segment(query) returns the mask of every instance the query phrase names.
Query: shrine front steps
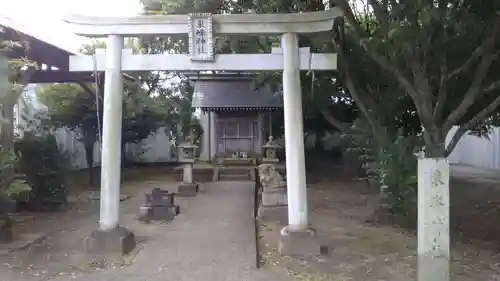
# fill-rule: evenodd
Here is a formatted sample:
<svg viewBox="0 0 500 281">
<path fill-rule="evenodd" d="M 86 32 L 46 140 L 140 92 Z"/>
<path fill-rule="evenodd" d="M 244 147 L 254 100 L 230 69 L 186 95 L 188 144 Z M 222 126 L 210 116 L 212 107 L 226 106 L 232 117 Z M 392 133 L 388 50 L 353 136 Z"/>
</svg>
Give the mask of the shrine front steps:
<svg viewBox="0 0 500 281">
<path fill-rule="evenodd" d="M 219 166 L 214 169 L 213 181 L 255 181 L 255 167 L 237 167 L 233 166 L 229 167 Z"/>
<path fill-rule="evenodd" d="M 193 181 L 196 182 L 208 182 L 212 181 L 212 179 L 215 168 L 212 167 L 208 168 L 200 168 L 194 167 L 193 170 Z M 182 169 L 175 169 L 175 176 L 177 181 L 182 182 L 183 178 L 182 171 Z"/>
</svg>

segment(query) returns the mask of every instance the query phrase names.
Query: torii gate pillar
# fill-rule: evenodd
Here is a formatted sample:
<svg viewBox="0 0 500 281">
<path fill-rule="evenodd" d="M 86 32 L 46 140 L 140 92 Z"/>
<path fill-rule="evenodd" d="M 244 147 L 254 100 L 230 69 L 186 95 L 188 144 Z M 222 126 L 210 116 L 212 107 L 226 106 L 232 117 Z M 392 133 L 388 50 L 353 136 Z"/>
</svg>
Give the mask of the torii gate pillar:
<svg viewBox="0 0 500 281">
<path fill-rule="evenodd" d="M 280 253 L 285 255 L 296 254 L 311 254 L 315 255 L 320 254 L 320 245 L 317 239 L 315 229 L 309 228 L 308 219 L 308 214 L 306 180 L 303 124 L 302 101 L 300 74 L 300 57 L 298 39 L 298 34 L 294 33 L 286 33 L 282 35 L 281 41 L 283 56 L 283 80 L 285 143 L 287 178 L 288 220 L 288 225 L 282 229 L 280 234 L 279 249 Z"/>
<path fill-rule="evenodd" d="M 135 237 L 133 233 L 126 229 L 119 226 L 119 217 L 121 162 L 122 111 L 123 97 L 122 54 L 124 43 L 124 38 L 119 35 L 109 35 L 107 40 L 103 111 L 103 123 L 101 173 L 100 214 L 99 229 L 92 232 L 86 241 L 86 247 L 88 252 L 92 254 L 104 255 L 115 254 L 125 254 L 131 251 L 135 248 Z"/>
</svg>

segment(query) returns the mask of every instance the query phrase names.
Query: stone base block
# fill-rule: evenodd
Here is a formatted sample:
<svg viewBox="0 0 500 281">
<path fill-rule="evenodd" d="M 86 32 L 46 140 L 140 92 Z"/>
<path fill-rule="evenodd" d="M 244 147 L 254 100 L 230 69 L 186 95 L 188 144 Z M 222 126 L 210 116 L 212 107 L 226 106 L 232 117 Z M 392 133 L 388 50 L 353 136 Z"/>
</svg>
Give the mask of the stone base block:
<svg viewBox="0 0 500 281">
<path fill-rule="evenodd" d="M 261 195 L 262 205 L 267 206 L 276 206 L 287 205 L 287 196 L 286 192 L 283 191 L 285 190 L 279 190 L 275 192 L 263 192 Z"/>
<path fill-rule="evenodd" d="M 288 210 L 287 206 L 268 206 L 260 205 L 258 208 L 258 218 L 265 221 L 276 221 L 282 223 L 287 223 L 288 219 Z"/>
<path fill-rule="evenodd" d="M 199 190 L 199 187 L 197 183 L 181 183 L 178 187 L 177 195 L 184 196 L 196 196 Z"/>
<path fill-rule="evenodd" d="M 279 163 L 279 159 L 277 158 L 263 158 L 262 161 L 263 164 L 275 164 Z"/>
<path fill-rule="evenodd" d="M 172 221 L 180 212 L 180 208 L 179 204 L 171 207 L 154 207 L 144 206 L 140 207 L 140 210 L 139 219 L 143 221 Z"/>
<path fill-rule="evenodd" d="M 111 230 L 101 230 L 99 229 L 92 232 L 85 242 L 86 252 L 90 255 L 104 258 L 122 255 L 129 253 L 135 248 L 136 242 L 135 235 L 130 231 L 125 228 L 121 227 L 116 228 Z"/>
<path fill-rule="evenodd" d="M 273 193 L 277 192 L 286 193 L 286 183 L 278 185 L 264 186 L 263 185 L 262 191 L 265 192 L 269 193 Z"/>
<path fill-rule="evenodd" d="M 279 251 L 281 255 L 293 256 L 297 255 L 306 256 L 312 256 L 325 255 L 328 253 L 328 249 L 326 246 L 322 246 L 320 242 L 314 229 L 310 228 L 303 230 L 294 230 L 287 226 L 281 230 L 279 241 Z"/>
</svg>

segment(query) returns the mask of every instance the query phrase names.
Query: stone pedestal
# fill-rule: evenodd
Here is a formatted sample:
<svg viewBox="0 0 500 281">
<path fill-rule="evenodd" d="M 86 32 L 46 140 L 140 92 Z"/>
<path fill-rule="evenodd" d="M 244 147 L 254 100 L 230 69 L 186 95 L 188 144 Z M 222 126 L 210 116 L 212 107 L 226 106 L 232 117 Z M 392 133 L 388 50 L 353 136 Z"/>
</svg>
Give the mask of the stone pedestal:
<svg viewBox="0 0 500 281">
<path fill-rule="evenodd" d="M 258 217 L 263 220 L 273 221 L 277 221 L 283 223 L 287 223 L 288 217 L 287 196 L 286 189 L 286 185 L 279 185 L 281 186 L 272 187 L 264 186 L 262 192 L 261 197 L 261 201 L 260 205 L 258 209 Z"/>
<path fill-rule="evenodd" d="M 265 187 L 261 196 L 262 204 L 262 205 L 267 206 L 280 206 L 287 205 L 287 196 L 286 189 L 284 188 L 280 188 L 268 189 L 267 191 Z"/>
<path fill-rule="evenodd" d="M 181 196 L 192 196 L 192 197 L 196 196 L 199 190 L 199 187 L 197 183 L 181 183 L 178 187 L 178 189 L 177 194 Z"/>
<path fill-rule="evenodd" d="M 262 161 L 263 164 L 278 164 L 280 160 L 277 158 L 263 158 Z"/>
<path fill-rule="evenodd" d="M 117 256 L 127 254 L 131 252 L 135 247 L 136 243 L 135 236 L 132 232 L 122 227 L 118 227 L 108 230 L 103 230 L 99 229 L 92 232 L 85 242 L 86 250 L 89 255 L 103 258 Z"/>
<path fill-rule="evenodd" d="M 309 256 L 313 256 L 324 255 L 328 254 L 328 249 L 326 246 L 322 246 L 318 238 L 315 230 L 311 228 L 304 229 L 300 230 L 291 229 L 291 226 L 287 226 L 282 229 L 280 233 L 279 244 L 279 251 L 281 255 L 294 256 L 294 255 Z"/>
</svg>

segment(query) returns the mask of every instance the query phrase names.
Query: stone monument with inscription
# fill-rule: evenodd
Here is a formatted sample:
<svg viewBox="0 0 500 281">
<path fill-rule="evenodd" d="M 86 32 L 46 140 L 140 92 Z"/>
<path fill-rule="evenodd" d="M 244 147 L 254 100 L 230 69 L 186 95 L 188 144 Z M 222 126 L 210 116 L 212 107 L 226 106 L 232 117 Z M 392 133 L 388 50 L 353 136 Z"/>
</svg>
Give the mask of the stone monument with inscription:
<svg viewBox="0 0 500 281">
<path fill-rule="evenodd" d="M 174 203 L 175 199 L 175 195 L 164 190 L 158 188 L 154 188 L 150 193 L 145 194 L 145 205 L 141 206 L 140 211 L 139 219 L 146 222 L 153 221 L 170 221 L 174 219 L 180 212 L 180 207 Z"/>
</svg>

